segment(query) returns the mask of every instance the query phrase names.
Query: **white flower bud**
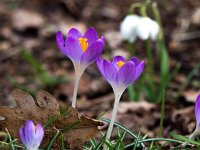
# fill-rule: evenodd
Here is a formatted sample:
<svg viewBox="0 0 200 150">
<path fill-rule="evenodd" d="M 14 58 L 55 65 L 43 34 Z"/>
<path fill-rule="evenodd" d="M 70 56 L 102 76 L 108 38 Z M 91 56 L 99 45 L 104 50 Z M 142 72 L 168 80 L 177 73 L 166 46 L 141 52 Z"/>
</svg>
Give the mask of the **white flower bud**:
<svg viewBox="0 0 200 150">
<path fill-rule="evenodd" d="M 137 36 L 141 39 L 144 40 L 146 40 L 150 38 L 153 40 L 155 40 L 158 34 L 160 29 L 158 24 L 157 22 L 153 20 L 148 17 L 141 17 L 139 21 L 138 22 L 136 29 Z"/>
<path fill-rule="evenodd" d="M 136 33 L 136 29 L 138 22 L 140 18 L 139 16 L 135 15 L 129 15 L 127 16 L 126 16 L 124 20 L 122 22 L 120 26 L 120 32 L 123 38 L 123 39 L 127 40 L 132 43 L 133 42 L 135 41 L 137 37 Z"/>
</svg>

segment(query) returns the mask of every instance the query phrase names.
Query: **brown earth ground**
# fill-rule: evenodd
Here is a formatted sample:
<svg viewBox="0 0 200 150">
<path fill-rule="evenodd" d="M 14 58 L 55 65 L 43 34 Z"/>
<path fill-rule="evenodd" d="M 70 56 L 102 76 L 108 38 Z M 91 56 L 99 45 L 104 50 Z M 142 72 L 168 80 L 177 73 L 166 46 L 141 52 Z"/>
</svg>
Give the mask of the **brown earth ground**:
<svg viewBox="0 0 200 150">
<path fill-rule="evenodd" d="M 92 0 L 67 1 L 61 0 L 53 1 L 41 0 L 43 1 L 36 0 L 31 2 L 23 0 L 15 0 L 13 1 L 5 0 L 0 2 L 0 85 L 0 101 L 1 105 L 13 105 L 10 96 L 11 91 L 15 88 L 28 89 L 34 92 L 42 88 L 50 92 L 62 103 L 66 103 L 71 105 L 71 101 L 73 89 L 74 70 L 71 61 L 61 54 L 56 44 L 55 37 L 56 32 L 60 30 L 65 34 L 69 28 L 75 27 L 84 32 L 88 27 L 93 26 L 98 31 L 99 35 L 104 35 L 106 39 L 106 46 L 104 56 L 108 54 L 112 56 L 119 54 L 130 57 L 127 45 L 122 40 L 119 34 L 119 26 L 122 19 L 126 16 L 129 6 L 136 1 L 126 0 L 112 0 L 108 1 Z M 165 35 L 166 43 L 170 57 L 170 65 L 171 71 L 177 64 L 181 64 L 181 68 L 170 84 L 167 91 L 164 124 L 164 137 L 169 137 L 169 132 L 175 132 L 184 135 L 190 134 L 195 129 L 194 104 L 196 97 L 199 93 L 200 85 L 200 70 L 192 79 L 184 90 L 183 90 L 175 101 L 174 95 L 178 90 L 180 85 L 186 80 L 189 73 L 200 61 L 200 2 L 196 0 L 176 0 L 168 1 L 166 0 L 158 4 L 162 18 Z M 85 72 L 80 82 L 77 107 L 80 112 L 94 118 L 104 112 L 112 109 L 113 101 L 113 95 L 111 87 L 102 78 L 94 63 Z M 140 131 L 143 136 L 148 133 L 149 137 L 157 137 L 159 128 L 160 114 L 160 104 L 155 104 L 147 102 L 146 97 L 142 96 L 141 100 L 137 103 L 129 102 L 127 93 L 126 91 L 121 100 L 118 113 L 117 120 L 119 122 L 136 133 Z M 20 53 L 20 49 L 24 49 L 31 53 L 49 72 L 52 76 L 64 76 L 68 81 L 59 83 L 54 86 L 45 86 L 39 81 L 31 68 L 30 64 L 23 60 Z M 136 48 L 136 55 L 141 59 L 145 59 L 145 51 L 143 47 L 143 43 L 138 39 L 135 44 Z M 158 59 L 155 53 L 155 65 L 158 64 Z M 156 66 L 154 72 L 158 72 Z"/>
</svg>

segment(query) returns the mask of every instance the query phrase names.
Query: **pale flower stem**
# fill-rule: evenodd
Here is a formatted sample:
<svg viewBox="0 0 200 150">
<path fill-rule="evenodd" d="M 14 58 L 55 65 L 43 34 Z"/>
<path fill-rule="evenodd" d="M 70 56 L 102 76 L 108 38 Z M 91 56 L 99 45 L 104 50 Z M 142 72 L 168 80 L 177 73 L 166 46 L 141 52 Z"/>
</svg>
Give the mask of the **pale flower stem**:
<svg viewBox="0 0 200 150">
<path fill-rule="evenodd" d="M 106 137 L 106 141 L 108 141 L 110 139 L 114 124 L 117 112 L 118 108 L 119 101 L 120 99 L 122 94 L 117 94 L 119 93 L 115 94 L 115 99 L 114 106 L 112 114 L 111 123 L 110 121 L 109 127 L 107 131 Z M 107 148 L 106 144 L 104 144 L 104 148 L 102 149 L 107 150 Z"/>
<path fill-rule="evenodd" d="M 199 130 L 200 129 L 196 128 L 193 133 L 189 136 L 189 139 L 193 139 L 191 140 L 195 139 L 196 136 L 199 135 Z M 182 145 L 182 147 L 184 147 L 189 143 L 186 142 L 185 141 Z"/>
<path fill-rule="evenodd" d="M 75 73 L 74 87 L 73 96 L 72 103 L 72 107 L 75 108 L 76 106 L 77 95 L 79 82 L 81 77 L 81 75 L 76 75 Z"/>
</svg>

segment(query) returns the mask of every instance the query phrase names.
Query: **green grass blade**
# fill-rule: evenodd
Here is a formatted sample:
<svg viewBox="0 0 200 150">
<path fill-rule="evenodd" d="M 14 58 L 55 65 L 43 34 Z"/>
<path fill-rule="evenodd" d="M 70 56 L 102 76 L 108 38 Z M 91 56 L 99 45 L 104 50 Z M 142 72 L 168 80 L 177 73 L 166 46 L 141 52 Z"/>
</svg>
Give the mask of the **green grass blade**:
<svg viewBox="0 0 200 150">
<path fill-rule="evenodd" d="M 61 138 L 61 142 L 62 150 L 65 150 L 64 137 L 62 133 Z"/>
<path fill-rule="evenodd" d="M 78 120 L 76 121 L 65 128 L 60 130 L 57 130 L 57 131 L 52 137 L 46 149 L 47 150 L 51 150 L 51 147 L 54 142 L 57 138 L 58 136 L 59 138 L 60 134 L 65 132 L 69 130 L 74 127 L 74 126 L 80 122 L 80 120 Z"/>
<path fill-rule="evenodd" d="M 7 129 L 5 129 L 7 133 L 8 137 L 12 150 L 15 150 L 14 142 L 13 141 L 10 135 L 10 134 Z"/>
<path fill-rule="evenodd" d="M 50 141 L 46 149 L 47 150 L 51 150 L 51 147 L 56 139 L 60 133 L 60 131 L 58 129 L 57 131 L 53 136 Z"/>
<path fill-rule="evenodd" d="M 96 146 L 94 150 L 100 150 L 105 141 L 105 135 L 101 140 L 101 142 Z"/>
<path fill-rule="evenodd" d="M 110 142 L 105 140 L 104 143 L 105 145 L 106 143 L 106 145 L 109 149 L 110 150 L 115 150 L 114 146 L 113 146 L 111 142 L 110 144 Z"/>
<path fill-rule="evenodd" d="M 165 105 L 165 91 L 163 90 L 162 94 L 161 107 L 161 112 L 160 119 L 159 132 L 159 137 L 161 137 L 163 132 L 163 123 L 164 119 Z"/>
<path fill-rule="evenodd" d="M 187 86 L 195 75 L 199 73 L 200 67 L 200 61 L 192 70 L 188 75 L 186 79 L 185 81 L 184 79 L 184 81 L 180 87 L 177 95 L 178 95 L 183 91 L 184 91 Z"/>
<path fill-rule="evenodd" d="M 94 138 L 93 137 L 90 141 L 91 144 L 93 148 L 97 147 L 96 139 Z"/>
<path fill-rule="evenodd" d="M 124 130 L 125 131 L 135 139 L 138 137 L 133 133 L 131 132 L 133 131 L 131 131 L 127 128 L 123 126 L 118 123 L 115 122 L 114 125 Z M 104 118 L 103 118 L 100 120 L 110 123 L 110 119 Z M 142 143 L 140 143 L 143 148 L 146 146 Z"/>
<path fill-rule="evenodd" d="M 54 115 L 49 118 L 48 119 L 46 123 L 45 123 L 43 127 L 45 128 L 49 126 L 55 121 L 59 119 L 59 118 L 63 116 L 60 115 Z"/>
<path fill-rule="evenodd" d="M 174 133 L 170 133 L 170 137 L 171 136 L 176 139 L 189 143 L 197 146 L 200 146 L 200 143 L 196 141 L 193 140 L 181 135 Z"/>
</svg>

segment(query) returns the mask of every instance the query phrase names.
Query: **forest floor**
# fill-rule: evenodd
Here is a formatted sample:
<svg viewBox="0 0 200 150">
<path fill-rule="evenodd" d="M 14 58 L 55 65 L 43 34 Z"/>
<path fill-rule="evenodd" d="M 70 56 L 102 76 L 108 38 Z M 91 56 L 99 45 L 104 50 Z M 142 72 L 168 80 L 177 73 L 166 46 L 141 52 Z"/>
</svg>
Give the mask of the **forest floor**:
<svg viewBox="0 0 200 150">
<path fill-rule="evenodd" d="M 130 5 L 134 1 L 128 0 L 118 1 L 114 0 L 106 1 L 95 0 L 67 1 L 62 0 L 52 1 L 43 0 L 43 1 L 36 0 L 31 2 L 23 0 L 19 1 L 5 1 L 0 1 L 0 85 L 0 105 L 13 105 L 10 95 L 11 91 L 15 88 L 19 88 L 33 93 L 43 88 L 52 94 L 62 103 L 66 103 L 70 105 L 73 92 L 74 69 L 70 60 L 61 54 L 56 44 L 55 35 L 59 28 L 65 35 L 70 28 L 74 27 L 83 32 L 90 26 L 94 26 L 99 35 L 104 35 L 106 40 L 106 47 L 104 53 L 104 57 L 112 57 L 118 54 L 130 57 L 127 45 L 122 39 L 119 32 L 120 23 L 127 13 Z M 166 44 L 170 58 L 170 69 L 173 70 L 178 63 L 181 66 L 177 74 L 173 79 L 167 89 L 164 122 L 164 127 L 163 137 L 169 137 L 169 132 L 174 132 L 184 135 L 188 135 L 194 130 L 195 126 L 194 106 L 196 97 L 199 93 L 200 89 L 199 78 L 200 80 L 200 71 L 194 75 L 185 88 L 179 93 L 178 97 L 173 96 L 179 91 L 181 85 L 188 79 L 188 75 L 200 61 L 200 2 L 196 0 L 174 0 L 162 2 L 158 4 L 160 10 L 165 36 Z M 78 100 L 77 109 L 83 114 L 95 118 L 101 114 L 112 109 L 114 98 L 112 90 L 110 86 L 100 75 L 95 64 L 92 64 L 85 72 L 81 79 L 78 94 Z M 148 134 L 149 137 L 157 137 L 158 135 L 160 116 L 160 103 L 149 103 L 144 94 L 138 103 L 128 99 L 128 92 L 125 92 L 120 102 L 117 118 L 117 122 L 127 127 L 135 133 L 139 132 L 143 135 Z M 43 65 L 50 75 L 55 76 L 62 76 L 67 80 L 52 86 L 48 86 L 44 85 L 31 65 L 22 56 L 22 49 L 29 52 L 35 59 Z M 137 40 L 135 44 L 135 54 L 141 59 L 145 59 L 145 50 L 141 40 Z M 155 50 L 155 67 L 158 64 L 158 57 Z M 154 72 L 158 72 L 157 67 Z M 135 86 L 138 86 L 136 81 Z"/>
</svg>

